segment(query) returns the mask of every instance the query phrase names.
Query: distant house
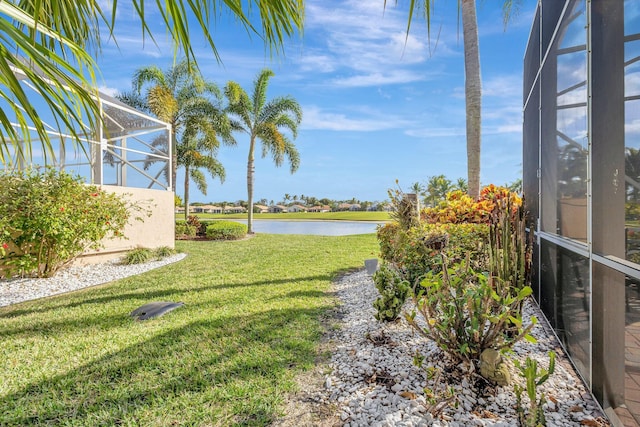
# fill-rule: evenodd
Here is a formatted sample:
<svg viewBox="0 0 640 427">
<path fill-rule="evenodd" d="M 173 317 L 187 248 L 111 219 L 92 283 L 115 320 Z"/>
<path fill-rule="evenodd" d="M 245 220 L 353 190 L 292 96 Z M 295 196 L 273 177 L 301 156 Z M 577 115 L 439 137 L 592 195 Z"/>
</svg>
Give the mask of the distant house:
<svg viewBox="0 0 640 427">
<path fill-rule="evenodd" d="M 214 205 L 199 205 L 201 206 L 196 206 L 190 207 L 190 211 L 194 213 L 204 213 L 219 214 L 223 212 L 222 208 Z"/>
<path fill-rule="evenodd" d="M 268 208 L 270 213 L 284 213 L 288 212 L 288 208 L 286 206 L 282 205 L 273 205 Z"/>
<path fill-rule="evenodd" d="M 309 209 L 301 205 L 295 204 L 289 207 L 288 208 L 288 212 L 305 212 Z"/>
<path fill-rule="evenodd" d="M 361 205 L 359 204 L 342 203 L 338 205 L 338 210 L 341 211 L 357 211 L 361 210 Z"/>
<path fill-rule="evenodd" d="M 367 211 L 381 211 L 388 212 L 392 210 L 391 204 L 387 203 L 375 203 L 367 208 Z"/>
<path fill-rule="evenodd" d="M 223 212 L 225 214 L 242 213 L 246 212 L 246 208 L 245 208 L 241 206 L 232 206 L 228 205 L 224 207 Z"/>
<path fill-rule="evenodd" d="M 308 212 L 329 212 L 331 211 L 331 207 L 327 205 L 317 205 L 308 209 Z"/>
<path fill-rule="evenodd" d="M 269 207 L 264 205 L 255 204 L 254 203 L 253 208 L 254 213 L 268 213 L 269 211 Z"/>
</svg>

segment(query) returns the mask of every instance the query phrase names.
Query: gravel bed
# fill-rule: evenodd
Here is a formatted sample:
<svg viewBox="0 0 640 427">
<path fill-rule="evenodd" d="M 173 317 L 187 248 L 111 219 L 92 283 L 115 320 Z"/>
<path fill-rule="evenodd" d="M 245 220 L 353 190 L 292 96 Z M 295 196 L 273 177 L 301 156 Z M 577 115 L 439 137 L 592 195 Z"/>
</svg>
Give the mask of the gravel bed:
<svg viewBox="0 0 640 427">
<path fill-rule="evenodd" d="M 517 426 L 516 401 L 512 386 L 499 387 L 489 385 L 474 375 L 461 375 L 458 369 L 451 370 L 445 360 L 444 353 L 432 342 L 415 333 L 404 320 L 393 323 L 382 323 L 375 320 L 372 303 L 378 297 L 371 276 L 362 271 L 345 276 L 334 285 L 343 304 L 340 309 L 340 327 L 330 333 L 335 345 L 329 366 L 330 374 L 326 375 L 322 400 L 337 405 L 340 422 L 345 426 Z M 548 398 L 544 406 L 548 426 L 608 425 L 600 409 L 579 378 L 536 306 L 530 303 L 525 306 L 525 318 L 535 315 L 541 320 L 532 331 L 539 343 L 520 342 L 515 346 L 513 357 L 523 361 L 527 355 L 538 360 L 539 365 L 548 366 L 548 351 L 555 350 L 557 357 L 555 373 L 539 388 Z M 434 387 L 432 381 L 427 381 L 425 371 L 413 366 L 413 356 L 418 351 L 425 357 L 424 366 L 434 366 L 443 371 L 441 386 L 453 386 L 458 403 L 457 409 L 449 405 L 440 417 L 434 419 L 425 409 L 424 386 Z M 512 365 L 512 377 L 523 384 Z"/>
<path fill-rule="evenodd" d="M 100 264 L 73 266 L 58 272 L 53 278 L 26 278 L 0 279 L 0 307 L 49 296 L 72 291 L 124 278 L 151 270 L 183 259 L 187 254 L 181 253 L 163 259 L 142 264 L 126 265 L 121 264 L 119 259 Z"/>
</svg>

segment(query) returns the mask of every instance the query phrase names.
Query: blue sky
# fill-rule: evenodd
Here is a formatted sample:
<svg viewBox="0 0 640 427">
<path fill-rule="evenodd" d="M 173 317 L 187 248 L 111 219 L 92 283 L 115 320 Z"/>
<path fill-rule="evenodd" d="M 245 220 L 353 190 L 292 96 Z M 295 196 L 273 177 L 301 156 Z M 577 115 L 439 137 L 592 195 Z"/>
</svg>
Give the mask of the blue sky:
<svg viewBox="0 0 640 427">
<path fill-rule="evenodd" d="M 414 182 L 424 183 L 431 176 L 443 174 L 453 180 L 466 176 L 466 157 L 463 48 L 461 31 L 458 27 L 456 1 L 436 0 L 429 44 L 425 21 L 414 20 L 410 36 L 406 38 L 406 11 L 391 1 L 383 8 L 384 0 L 307 0 L 304 35 L 286 41 L 286 54 L 272 58 L 259 37 L 250 35 L 228 16 L 217 19 L 214 35 L 223 63 L 219 65 L 202 39 L 193 36 L 192 42 L 203 75 L 222 87 L 229 79 L 238 82 L 250 93 L 254 78 L 263 67 L 270 67 L 275 73 L 269 84 L 268 98 L 290 94 L 301 104 L 304 114 L 296 144 L 301 156 L 300 169 L 292 176 L 287 165 L 277 169 L 270 159 L 257 158 L 254 198 L 281 201 L 285 193 L 335 199 L 385 200 L 396 179 L 405 190 Z M 502 1 L 478 1 L 478 16 L 483 87 L 483 113 L 481 177 L 482 184 L 511 182 L 520 177 L 522 169 L 522 62 L 536 0 L 523 0 L 519 13 L 504 30 L 502 19 Z M 138 67 L 156 64 L 164 70 L 171 66 L 174 56 L 165 34 L 157 31 L 155 45 L 148 39 L 142 42 L 140 27 L 131 10 L 118 10 L 116 33 L 118 44 L 106 43 L 99 63 L 102 75 L 101 88 L 108 93 L 129 90 L 132 75 Z M 237 134 L 237 147 L 221 147 L 218 158 L 226 168 L 226 182 L 210 179 L 206 197 L 191 186 L 191 201 L 233 201 L 246 198 L 246 162 L 249 142 L 243 134 Z M 183 176 L 178 174 L 177 194 L 182 195 Z M 151 11 L 147 19 L 154 21 Z"/>
</svg>

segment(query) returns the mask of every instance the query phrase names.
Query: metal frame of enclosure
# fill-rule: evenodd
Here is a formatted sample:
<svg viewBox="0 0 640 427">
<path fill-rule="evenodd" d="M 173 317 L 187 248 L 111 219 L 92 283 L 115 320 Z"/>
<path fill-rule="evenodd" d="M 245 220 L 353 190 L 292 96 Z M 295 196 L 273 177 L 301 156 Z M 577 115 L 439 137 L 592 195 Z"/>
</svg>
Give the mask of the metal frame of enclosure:
<svg viewBox="0 0 640 427">
<path fill-rule="evenodd" d="M 98 185 L 111 185 L 142 188 L 171 190 L 172 186 L 170 169 L 171 165 L 171 125 L 135 109 L 100 91 L 96 101 L 100 109 L 101 119 L 93 121 L 102 125 L 96 130 L 83 123 L 80 129 L 75 129 L 77 135 L 83 135 L 82 144 L 78 145 L 69 134 L 55 126 L 55 118 L 46 114 L 50 111 L 44 104 L 28 78 L 16 68 L 15 73 L 47 129 L 56 157 L 52 159 L 36 149 L 40 141 L 33 126 L 29 126 L 31 145 L 33 149 L 31 159 L 19 158 L 17 149 L 11 160 L 4 165 L 4 169 L 21 169 L 32 167 L 50 166 L 85 178 L 86 182 Z M 7 114 L 12 110 L 6 105 L 0 105 Z M 11 124 L 19 130 L 19 125 L 15 122 Z"/>
<path fill-rule="evenodd" d="M 581 376 L 615 425 L 640 426 L 640 3 L 636 0 L 539 0 L 524 60 L 524 104 L 523 183 L 531 230 L 535 237 L 533 283 L 535 297 Z"/>
</svg>

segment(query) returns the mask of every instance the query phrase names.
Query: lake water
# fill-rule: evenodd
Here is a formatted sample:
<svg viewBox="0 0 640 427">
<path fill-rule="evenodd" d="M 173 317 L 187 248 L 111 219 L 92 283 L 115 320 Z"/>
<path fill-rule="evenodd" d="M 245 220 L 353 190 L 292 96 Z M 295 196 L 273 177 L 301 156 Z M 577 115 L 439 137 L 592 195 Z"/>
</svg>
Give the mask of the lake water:
<svg viewBox="0 0 640 427">
<path fill-rule="evenodd" d="M 282 234 L 294 234 L 317 235 L 336 236 L 375 233 L 378 225 L 384 223 L 380 222 L 344 221 L 323 221 L 319 220 L 313 221 L 297 221 L 275 220 L 253 220 L 253 231 L 257 233 Z M 247 220 L 235 220 L 238 222 L 247 223 Z"/>
</svg>

